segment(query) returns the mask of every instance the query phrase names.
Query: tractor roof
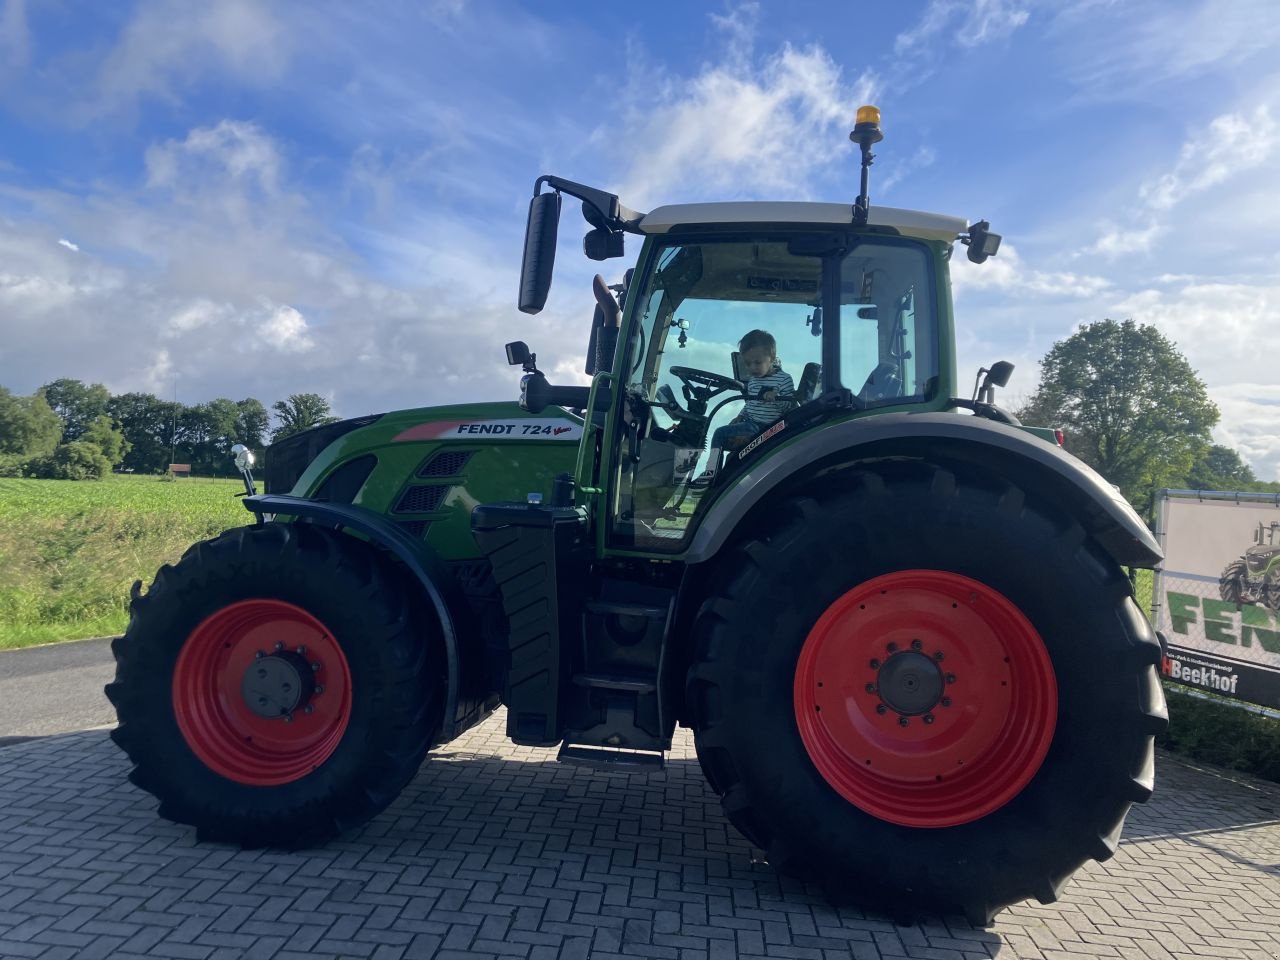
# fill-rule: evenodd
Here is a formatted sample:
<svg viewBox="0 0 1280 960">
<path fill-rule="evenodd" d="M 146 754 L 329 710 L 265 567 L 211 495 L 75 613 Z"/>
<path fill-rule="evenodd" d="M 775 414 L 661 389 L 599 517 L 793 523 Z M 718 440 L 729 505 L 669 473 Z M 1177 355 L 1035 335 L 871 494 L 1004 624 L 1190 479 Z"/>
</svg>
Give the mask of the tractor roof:
<svg viewBox="0 0 1280 960">
<path fill-rule="evenodd" d="M 659 206 L 639 221 L 639 230 L 645 234 L 662 234 L 682 226 L 724 224 L 770 224 L 830 226 L 835 225 L 853 225 L 853 207 L 849 204 L 812 202 L 717 202 Z M 868 225 L 891 227 L 903 234 L 924 239 L 952 242 L 969 228 L 964 219 L 938 214 L 874 205 L 869 210 Z"/>
</svg>

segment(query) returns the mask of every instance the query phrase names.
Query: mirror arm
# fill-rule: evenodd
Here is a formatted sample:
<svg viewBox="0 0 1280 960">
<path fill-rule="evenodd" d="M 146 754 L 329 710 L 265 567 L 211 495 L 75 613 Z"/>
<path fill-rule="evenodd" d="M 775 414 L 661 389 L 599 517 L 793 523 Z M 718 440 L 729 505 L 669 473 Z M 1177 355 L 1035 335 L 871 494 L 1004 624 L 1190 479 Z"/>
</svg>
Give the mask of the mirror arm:
<svg viewBox="0 0 1280 960">
<path fill-rule="evenodd" d="M 609 229 L 639 233 L 639 223 L 644 215 L 622 205 L 617 196 L 598 189 L 551 175 L 542 175 L 535 181 L 534 192 L 535 197 L 544 183 L 556 191 L 568 194 L 588 204 L 596 210 Z"/>
</svg>

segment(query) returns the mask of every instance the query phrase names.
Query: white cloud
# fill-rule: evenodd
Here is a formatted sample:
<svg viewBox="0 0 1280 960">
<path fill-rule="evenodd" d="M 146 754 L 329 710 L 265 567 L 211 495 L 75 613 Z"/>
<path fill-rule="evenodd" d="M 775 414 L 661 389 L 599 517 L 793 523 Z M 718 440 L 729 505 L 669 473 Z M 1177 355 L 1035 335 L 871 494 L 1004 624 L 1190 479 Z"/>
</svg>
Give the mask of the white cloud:
<svg viewBox="0 0 1280 960">
<path fill-rule="evenodd" d="M 931 0 L 920 21 L 912 28 L 898 35 L 895 40 L 895 53 L 902 54 L 912 52 L 938 37 L 946 34 L 962 47 L 974 47 L 1008 37 L 1029 20 L 1029 10 L 1026 4 L 999 0 L 972 0 L 965 2 L 958 0 Z"/>
<path fill-rule="evenodd" d="M 1142 183 L 1137 192 L 1139 208 L 1133 214 L 1133 224 L 1126 226 L 1105 220 L 1099 238 L 1076 255 L 1097 254 L 1112 259 L 1134 253 L 1150 254 L 1158 241 L 1170 233 L 1169 221 L 1174 210 L 1186 200 L 1213 188 L 1217 188 L 1267 164 L 1272 157 L 1277 140 L 1276 124 L 1266 104 L 1260 104 L 1250 111 L 1221 114 L 1210 121 L 1207 131 L 1193 133 L 1181 146 L 1178 159 L 1171 169 Z"/>
<path fill-rule="evenodd" d="M 936 151 L 928 145 L 917 148 L 913 154 L 905 159 L 895 163 L 888 173 L 880 179 L 875 188 L 876 193 L 882 196 L 889 194 L 893 187 L 905 180 L 912 174 L 919 171 L 933 166 L 936 160 Z"/>
<path fill-rule="evenodd" d="M 1237 383 L 1212 388 L 1209 393 L 1221 411 L 1221 420 L 1214 432 L 1216 441 L 1237 449 L 1254 468 L 1259 480 L 1280 481 L 1280 385 L 1272 383 Z"/>
<path fill-rule="evenodd" d="M 290 352 L 304 352 L 312 349 L 315 344 L 308 331 L 307 322 L 301 313 L 291 306 L 281 305 L 272 309 L 263 322 L 255 327 L 254 332 L 260 332 L 267 342 L 283 350 Z"/>
<path fill-rule="evenodd" d="M 224 120 L 213 127 L 193 129 L 182 141 L 172 140 L 147 148 L 145 159 L 149 187 L 173 187 L 181 176 L 189 187 L 194 178 L 190 175 L 198 169 L 203 173 L 211 172 L 218 177 L 229 177 L 234 180 L 254 179 L 263 190 L 275 192 L 280 170 L 279 151 L 274 142 L 253 123 L 238 121 Z"/>
<path fill-rule="evenodd" d="M 1268 159 L 1276 142 L 1276 126 L 1267 105 L 1258 105 L 1249 116 L 1239 113 L 1222 114 L 1212 120 L 1207 131 L 1194 133 L 1182 146 L 1178 162 L 1173 169 L 1141 187 L 1138 195 L 1153 211 L 1167 211 L 1186 199 L 1258 166 Z"/>
<path fill-rule="evenodd" d="M 1047 271 L 1028 267 L 1013 246 L 1003 242 L 998 254 L 979 266 L 967 261 L 965 248 L 958 245 L 951 263 L 953 285 L 958 295 L 970 290 L 997 290 L 1012 296 L 1023 295 L 1044 298 L 1086 299 L 1095 297 L 1111 287 L 1111 281 L 1099 276 L 1065 271 Z"/>
<path fill-rule="evenodd" d="M 1057 13 L 1054 27 L 1068 40 L 1063 70 L 1076 87 L 1089 96 L 1110 100 L 1148 97 L 1153 89 L 1174 81 L 1191 80 L 1224 68 L 1239 78 L 1254 58 L 1270 67 L 1280 35 L 1280 20 L 1275 15 L 1273 0 L 1194 0 L 1182 3 L 1168 3 L 1161 0 L 1128 0 L 1122 3 L 1065 4 Z"/>
<path fill-rule="evenodd" d="M 772 195 L 794 198 L 817 171 L 846 160 L 851 146 L 844 137 L 859 104 L 871 100 L 876 84 L 870 71 L 847 83 L 841 69 L 821 47 L 797 48 L 787 44 L 760 59 L 754 53 L 750 6 L 715 22 L 729 39 L 721 61 L 704 65 L 695 76 L 674 76 L 643 61 L 641 52 L 633 50 L 622 121 L 597 130 L 592 142 L 615 154 L 623 169 L 620 193 L 627 202 L 643 209 L 657 202 L 671 202 L 675 194 L 695 188 L 700 197 L 714 194 L 741 197 Z M 842 143 L 837 150 L 804 149 L 803 144 Z"/>
<path fill-rule="evenodd" d="M 79 246 L 73 242 L 64 238 L 61 238 L 56 242 L 60 245 L 73 252 L 79 252 Z"/>
<path fill-rule="evenodd" d="M 1103 223 L 1104 233 L 1091 245 L 1081 252 L 1079 256 L 1096 254 L 1112 258 L 1131 253 L 1150 251 L 1154 243 L 1164 232 L 1164 228 L 1154 222 L 1144 227 L 1127 229 L 1110 223 Z"/>
<path fill-rule="evenodd" d="M 0 9 L 0 76 L 7 72 L 16 73 L 25 67 L 29 58 L 30 40 L 26 21 L 25 0 L 7 0 Z"/>
<path fill-rule="evenodd" d="M 144 95 L 174 102 L 193 78 L 210 69 L 245 81 L 264 82 L 279 76 L 291 51 L 288 33 L 272 14 L 271 6 L 244 0 L 216 0 L 194 5 L 175 0 L 150 0 L 140 5 L 97 73 L 97 100 L 90 105 L 89 113 L 103 113 L 131 105 Z"/>
</svg>

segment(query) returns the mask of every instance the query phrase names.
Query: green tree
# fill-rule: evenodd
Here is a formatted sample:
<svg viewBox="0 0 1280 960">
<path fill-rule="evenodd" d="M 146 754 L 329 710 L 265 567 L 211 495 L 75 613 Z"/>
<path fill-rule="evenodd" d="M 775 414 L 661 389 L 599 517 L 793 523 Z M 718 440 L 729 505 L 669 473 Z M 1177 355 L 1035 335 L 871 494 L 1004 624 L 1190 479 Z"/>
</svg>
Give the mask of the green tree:
<svg viewBox="0 0 1280 960">
<path fill-rule="evenodd" d="M 96 444 L 84 440 L 61 444 L 49 455 L 31 460 L 28 465 L 28 473 L 36 478 L 70 480 L 102 479 L 111 472 L 111 464 Z"/>
<path fill-rule="evenodd" d="M 96 445 L 112 467 L 119 465 L 128 451 L 129 444 L 123 433 L 115 424 L 111 416 L 103 414 L 90 423 L 79 441 Z"/>
<path fill-rule="evenodd" d="M 177 418 L 183 410 L 182 404 L 160 399 L 149 393 L 132 392 L 111 397 L 107 410 L 118 423 L 128 445 L 121 464 L 125 469 L 140 473 L 163 473 L 169 463 Z"/>
<path fill-rule="evenodd" d="M 87 385 L 78 379 L 60 378 L 42 387 L 39 391 L 63 423 L 62 442 L 67 443 L 80 439 L 93 421 L 107 412 L 110 396 L 105 386 L 98 384 Z"/>
<path fill-rule="evenodd" d="M 1149 513 L 1156 487 L 1179 485 L 1211 444 L 1210 432 L 1220 415 L 1194 369 L 1173 343 L 1153 326 L 1108 319 L 1083 326 L 1073 335 L 1054 344 L 1042 362 L 1041 379 L 1035 394 L 1019 414 L 1024 421 L 1065 429 L 1068 449 L 1118 486 L 1140 512 Z"/>
<path fill-rule="evenodd" d="M 1241 491 L 1250 489 L 1257 481 L 1252 469 L 1234 449 L 1214 443 L 1193 465 L 1184 484 L 1187 489 L 1226 491 Z"/>
<path fill-rule="evenodd" d="M 16 396 L 4 387 L 0 387 L 0 455 L 15 458 L 25 458 L 49 455 L 58 444 L 63 429 L 61 421 L 40 394 L 30 397 Z"/>
<path fill-rule="evenodd" d="M 254 398 L 247 398 L 236 402 L 238 410 L 233 437 L 234 443 L 241 443 L 257 451 L 262 450 L 269 427 L 269 415 L 264 405 Z"/>
<path fill-rule="evenodd" d="M 316 426 L 337 422 L 338 418 L 331 414 L 328 401 L 319 395 L 313 393 L 291 394 L 286 401 L 276 401 L 272 407 L 278 423 L 272 435 L 272 441 L 275 442 L 302 431 Z"/>
</svg>

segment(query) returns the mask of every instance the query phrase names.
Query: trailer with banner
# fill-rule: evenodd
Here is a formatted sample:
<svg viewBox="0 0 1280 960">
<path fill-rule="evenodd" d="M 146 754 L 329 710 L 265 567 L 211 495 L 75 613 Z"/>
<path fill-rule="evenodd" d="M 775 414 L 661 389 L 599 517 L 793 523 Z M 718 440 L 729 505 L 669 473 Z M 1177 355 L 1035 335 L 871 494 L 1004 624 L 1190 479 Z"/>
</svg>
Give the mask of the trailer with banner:
<svg viewBox="0 0 1280 960">
<path fill-rule="evenodd" d="M 1152 618 L 1169 643 L 1162 670 L 1172 680 L 1213 693 L 1274 709 L 1280 709 L 1280 494 L 1162 490 L 1157 500 L 1157 533 L 1166 558 L 1155 574 Z"/>
</svg>

